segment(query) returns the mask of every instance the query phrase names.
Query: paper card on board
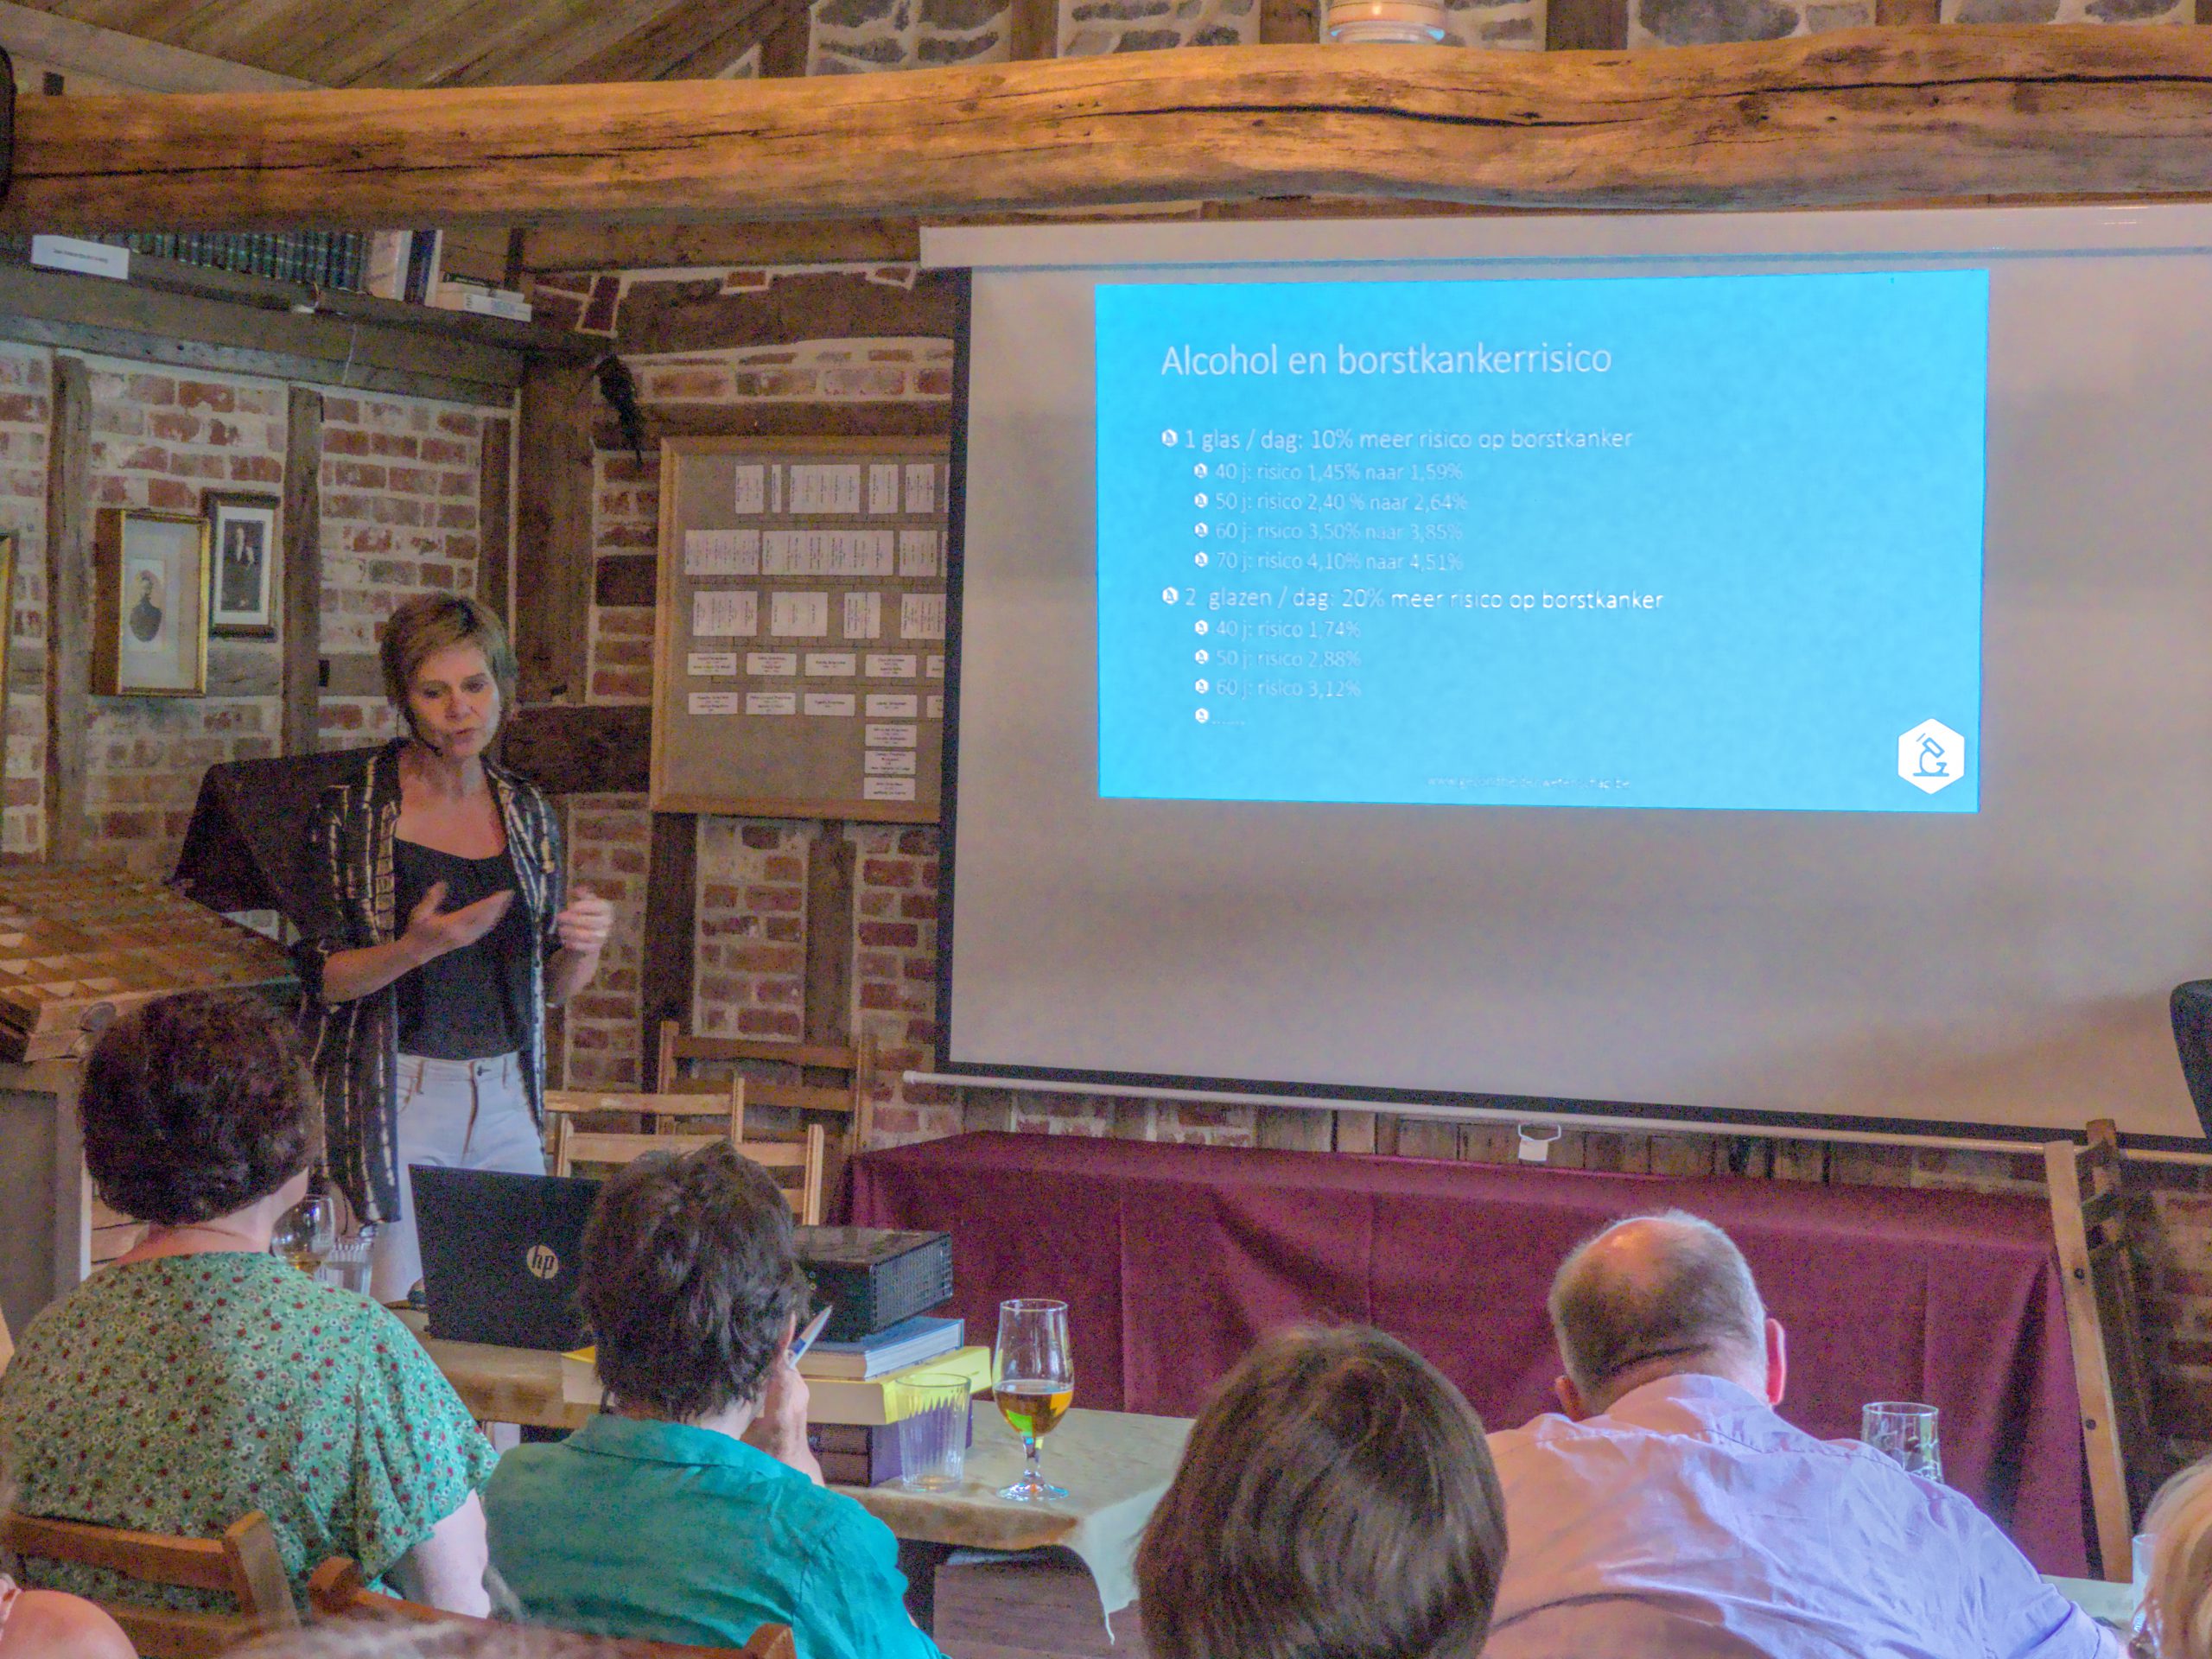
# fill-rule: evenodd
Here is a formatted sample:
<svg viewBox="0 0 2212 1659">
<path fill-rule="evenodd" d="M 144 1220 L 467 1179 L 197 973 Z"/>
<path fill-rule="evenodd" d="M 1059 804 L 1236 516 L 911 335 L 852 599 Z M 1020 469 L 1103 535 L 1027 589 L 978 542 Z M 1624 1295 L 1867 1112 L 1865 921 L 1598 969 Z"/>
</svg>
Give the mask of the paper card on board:
<svg viewBox="0 0 2212 1659">
<path fill-rule="evenodd" d="M 827 636 L 829 629 L 829 594 L 825 592 L 779 592 L 771 594 L 770 635 L 786 638 L 816 638 Z"/>
<path fill-rule="evenodd" d="M 798 694 L 794 692 L 751 692 L 745 695 L 745 712 L 749 715 L 792 715 L 798 713 Z"/>
<path fill-rule="evenodd" d="M 867 776 L 863 781 L 862 798 L 868 800 L 893 801 L 913 801 L 916 798 L 916 779 L 903 777 Z"/>
<path fill-rule="evenodd" d="M 907 639 L 941 639 L 944 638 L 945 597 L 940 594 L 909 594 L 901 595 L 900 638 Z"/>
<path fill-rule="evenodd" d="M 804 697 L 804 711 L 809 716 L 851 716 L 856 713 L 856 696 L 850 693 L 810 693 Z"/>
<path fill-rule="evenodd" d="M 931 530 L 901 530 L 898 537 L 897 574 L 903 578 L 933 579 L 940 575 L 941 532 Z"/>
<path fill-rule="evenodd" d="M 734 512 L 739 515 L 760 515 L 766 509 L 766 467 L 764 463 L 739 464 L 735 468 Z"/>
<path fill-rule="evenodd" d="M 750 589 L 700 589 L 693 594 L 693 634 L 699 638 L 751 636 L 758 632 L 758 594 Z"/>
<path fill-rule="evenodd" d="M 898 463 L 871 463 L 868 469 L 868 512 L 872 515 L 893 514 L 899 511 L 899 469 Z"/>
<path fill-rule="evenodd" d="M 684 531 L 684 575 L 696 578 L 753 576 L 760 574 L 761 533 L 758 529 L 708 529 Z"/>
</svg>

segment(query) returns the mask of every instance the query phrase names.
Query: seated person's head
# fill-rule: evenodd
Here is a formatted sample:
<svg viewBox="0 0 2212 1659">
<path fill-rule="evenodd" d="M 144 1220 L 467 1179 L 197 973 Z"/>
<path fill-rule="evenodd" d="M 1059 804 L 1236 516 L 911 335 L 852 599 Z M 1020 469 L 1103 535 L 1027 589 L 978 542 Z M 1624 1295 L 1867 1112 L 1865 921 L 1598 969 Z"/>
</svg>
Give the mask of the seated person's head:
<svg viewBox="0 0 2212 1659">
<path fill-rule="evenodd" d="M 1144 1630 L 1155 1659 L 1457 1659 L 1480 1650 L 1507 1553 L 1503 1502 L 1479 1419 L 1449 1381 L 1404 1344 L 1371 1328 L 1286 1331 L 1262 1341 L 1221 1383 L 1196 1421 L 1178 1473 L 1147 1529 L 1135 1560 Z"/>
<path fill-rule="evenodd" d="M 1566 1374 L 1555 1384 L 1567 1414 L 1579 1419 L 1604 1413 L 1628 1392 L 1668 1376 L 1688 1373 L 1725 1377 L 1776 1405 L 1781 1399 L 1785 1371 L 1781 1325 L 1768 1318 L 1745 1258 L 1727 1235 L 1709 1222 L 1678 1211 L 1614 1223 L 1571 1252 L 1554 1277 L 1548 1307 Z"/>
<path fill-rule="evenodd" d="M 598 1372 L 615 1406 L 633 1414 L 697 1423 L 757 1400 L 807 1298 L 807 1287 L 794 1262 L 789 1203 L 766 1173 L 719 1142 L 680 1158 L 651 1154 L 616 1173 L 603 1185 L 582 1239 L 578 1300 L 596 1340 Z"/>
<path fill-rule="evenodd" d="M 2145 1519 L 2144 1529 L 2153 1539 L 2153 1557 L 2145 1605 L 2158 1659 L 2212 1659 L 2212 1459 L 2197 1463 L 2173 1478 L 2158 1494 Z"/>
<path fill-rule="evenodd" d="M 234 1214 L 305 1178 L 313 1090 L 289 1020 L 266 1002 L 251 996 L 191 993 L 161 998 L 123 1014 L 99 1038 L 85 1065 L 79 1104 L 86 1163 L 99 1193 L 113 1209 L 134 1219 L 178 1227 Z"/>
</svg>

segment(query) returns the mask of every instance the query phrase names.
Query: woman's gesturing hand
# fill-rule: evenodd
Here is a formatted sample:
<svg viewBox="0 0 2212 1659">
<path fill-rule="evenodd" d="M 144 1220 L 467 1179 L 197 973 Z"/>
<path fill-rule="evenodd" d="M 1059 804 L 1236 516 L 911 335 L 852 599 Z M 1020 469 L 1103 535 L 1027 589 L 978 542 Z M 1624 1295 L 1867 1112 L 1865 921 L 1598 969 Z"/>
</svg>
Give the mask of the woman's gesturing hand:
<svg viewBox="0 0 2212 1659">
<path fill-rule="evenodd" d="M 569 904 L 556 915 L 556 926 L 563 949 L 582 954 L 596 955 L 608 940 L 613 918 L 613 908 L 610 902 L 594 894 L 588 887 L 578 884 L 572 891 Z"/>
<path fill-rule="evenodd" d="M 475 942 L 498 925 L 515 897 L 512 889 L 497 893 L 456 910 L 447 912 L 440 909 L 447 893 L 447 883 L 433 882 L 410 913 L 403 939 L 421 961 L 426 962 Z"/>
</svg>

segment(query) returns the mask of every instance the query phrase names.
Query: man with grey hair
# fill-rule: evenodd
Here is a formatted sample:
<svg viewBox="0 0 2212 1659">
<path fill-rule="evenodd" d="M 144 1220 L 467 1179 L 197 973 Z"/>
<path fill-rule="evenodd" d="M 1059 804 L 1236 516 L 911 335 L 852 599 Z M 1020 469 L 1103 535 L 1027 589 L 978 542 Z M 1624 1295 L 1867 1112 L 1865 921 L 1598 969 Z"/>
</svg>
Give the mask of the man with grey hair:
<svg viewBox="0 0 2212 1659">
<path fill-rule="evenodd" d="M 1564 1412 L 1491 1437 L 1512 1541 L 1484 1659 L 1585 1659 L 1605 1654 L 1680 1659 L 2119 1659 L 2118 1643 L 2051 1587 L 1972 1501 L 1854 1441 L 1816 1441 L 1777 1415 L 1787 1378 L 1784 1332 L 1765 1311 L 1744 1256 L 1719 1228 L 1681 1211 L 1617 1222 L 1574 1249 L 1558 1271 L 1548 1305 L 1565 1372 L 1554 1385 Z"/>
</svg>

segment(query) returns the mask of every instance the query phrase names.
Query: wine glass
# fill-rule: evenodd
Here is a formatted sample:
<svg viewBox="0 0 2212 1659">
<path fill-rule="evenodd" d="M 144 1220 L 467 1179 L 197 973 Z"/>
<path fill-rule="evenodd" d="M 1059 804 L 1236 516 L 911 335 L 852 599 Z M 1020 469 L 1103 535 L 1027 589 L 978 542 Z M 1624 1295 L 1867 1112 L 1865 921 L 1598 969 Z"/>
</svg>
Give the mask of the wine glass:
<svg viewBox="0 0 2212 1659">
<path fill-rule="evenodd" d="M 270 1251 L 312 1277 L 316 1274 L 335 1246 L 335 1212 L 331 1197 L 310 1193 L 278 1219 L 272 1232 Z"/>
<path fill-rule="evenodd" d="M 1073 1376 L 1065 1302 L 1052 1300 L 1018 1299 L 1001 1302 L 993 1368 L 995 1401 L 1008 1425 L 1022 1436 L 1027 1452 L 1023 1475 L 998 1496 L 1015 1502 L 1038 1502 L 1067 1497 L 1067 1490 L 1045 1482 L 1039 1468 L 1039 1440 L 1059 1423 L 1072 1400 Z"/>
</svg>

